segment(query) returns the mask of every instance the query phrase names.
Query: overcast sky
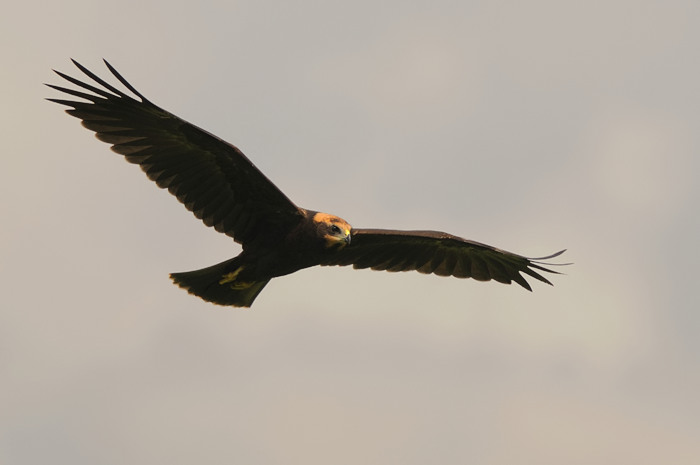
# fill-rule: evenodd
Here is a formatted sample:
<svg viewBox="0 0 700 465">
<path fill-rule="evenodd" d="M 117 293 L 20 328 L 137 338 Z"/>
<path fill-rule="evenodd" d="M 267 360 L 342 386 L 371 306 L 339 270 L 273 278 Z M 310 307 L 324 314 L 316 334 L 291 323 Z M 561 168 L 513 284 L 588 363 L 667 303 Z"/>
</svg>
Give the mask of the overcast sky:
<svg viewBox="0 0 700 465">
<path fill-rule="evenodd" d="M 700 300 L 697 285 L 700 183 L 700 4 L 696 1 L 385 1 L 94 2 L 67 0 L 43 5 L 17 4 L 0 17 L 3 145 L 0 164 L 0 463 L 14 464 L 402 464 L 700 464 Z M 567 247 L 565 275 L 552 277 L 553 287 L 536 282 L 532 294 L 519 287 L 406 273 L 395 274 L 337 268 L 309 269 L 271 282 L 249 310 L 215 307 L 172 286 L 167 273 L 202 268 L 239 254 L 239 246 L 200 221 L 46 98 L 58 95 L 41 83 L 63 84 L 52 68 L 78 76 L 70 56 L 105 77 L 104 57 L 153 102 L 235 144 L 298 205 L 339 215 L 355 226 L 442 230 L 528 256 L 542 256 Z"/>
</svg>

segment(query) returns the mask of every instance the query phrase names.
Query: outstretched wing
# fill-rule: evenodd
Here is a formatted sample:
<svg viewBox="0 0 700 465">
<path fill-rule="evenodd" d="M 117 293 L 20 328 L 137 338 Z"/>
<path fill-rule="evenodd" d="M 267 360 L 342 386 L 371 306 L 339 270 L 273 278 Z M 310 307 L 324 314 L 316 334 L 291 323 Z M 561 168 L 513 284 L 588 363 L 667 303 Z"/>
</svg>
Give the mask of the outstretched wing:
<svg viewBox="0 0 700 465">
<path fill-rule="evenodd" d="M 547 264 L 541 261 L 556 257 L 562 254 L 564 250 L 543 258 L 531 259 L 486 245 L 437 231 L 406 231 L 375 229 L 353 229 L 350 244 L 343 249 L 324 257 L 322 265 L 352 265 L 357 269 L 370 268 L 374 270 L 399 271 L 408 271 L 415 270 L 422 273 L 463 278 L 471 278 L 481 281 L 493 280 L 508 284 L 513 281 L 531 291 L 532 289 L 521 273 L 528 275 L 538 280 L 551 285 L 551 283 L 538 272 L 558 273 L 542 266 Z"/>
<path fill-rule="evenodd" d="M 303 212 L 290 201 L 279 189 L 260 172 L 238 148 L 160 108 L 144 97 L 119 74 L 108 62 L 104 62 L 111 72 L 138 100 L 109 84 L 73 60 L 74 65 L 102 88 L 94 86 L 57 71 L 58 75 L 89 93 L 48 84 L 49 87 L 86 101 L 47 99 L 71 107 L 67 113 L 82 120 L 83 126 L 95 132 L 97 138 L 112 145 L 112 150 L 125 156 L 126 160 L 139 165 L 149 178 L 162 188 L 166 188 L 199 219 L 242 244 L 270 231 L 278 231 L 280 227 L 290 226 L 303 218 Z"/>
</svg>

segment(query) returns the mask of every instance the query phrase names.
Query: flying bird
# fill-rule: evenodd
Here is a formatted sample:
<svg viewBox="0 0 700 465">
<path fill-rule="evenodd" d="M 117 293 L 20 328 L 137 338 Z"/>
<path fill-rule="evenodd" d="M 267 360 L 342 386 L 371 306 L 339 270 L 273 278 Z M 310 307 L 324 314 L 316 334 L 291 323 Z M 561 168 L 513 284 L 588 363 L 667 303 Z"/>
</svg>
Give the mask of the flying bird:
<svg viewBox="0 0 700 465">
<path fill-rule="evenodd" d="M 50 87 L 81 100 L 47 99 L 69 107 L 67 113 L 82 120 L 82 124 L 129 162 L 139 165 L 146 175 L 160 187 L 165 188 L 199 219 L 242 245 L 242 252 L 237 256 L 218 264 L 194 271 L 173 273 L 169 276 L 180 287 L 208 302 L 226 306 L 250 307 L 258 295 L 272 278 L 286 275 L 308 267 L 335 265 L 396 272 L 414 270 L 422 273 L 504 283 L 516 282 L 527 290 L 533 290 L 522 274 L 552 285 L 540 272 L 558 273 L 545 267 L 553 264 L 544 261 L 561 255 L 564 250 L 545 257 L 531 259 L 487 245 L 438 231 L 410 231 L 354 228 L 340 217 L 298 207 L 282 192 L 235 146 L 155 105 L 141 94 L 105 60 L 106 67 L 133 96 L 108 83 L 77 62 L 71 60 L 92 82 L 85 82 L 55 70 L 57 74 L 82 90 L 46 84 Z"/>
</svg>

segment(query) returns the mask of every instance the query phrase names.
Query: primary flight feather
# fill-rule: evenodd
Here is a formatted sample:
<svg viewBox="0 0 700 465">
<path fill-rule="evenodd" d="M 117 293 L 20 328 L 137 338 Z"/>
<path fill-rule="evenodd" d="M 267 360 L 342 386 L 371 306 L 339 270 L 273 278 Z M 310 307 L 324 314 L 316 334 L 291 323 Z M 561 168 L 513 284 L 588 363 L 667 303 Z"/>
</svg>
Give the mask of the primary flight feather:
<svg viewBox="0 0 700 465">
<path fill-rule="evenodd" d="M 238 256 L 204 269 L 170 274 L 173 281 L 190 293 L 216 304 L 249 308 L 270 279 L 316 265 L 352 265 L 356 268 L 393 271 L 416 270 L 423 273 L 505 283 L 515 282 L 527 289 L 532 289 L 521 273 L 551 285 L 539 272 L 557 273 L 543 266 L 546 260 L 560 255 L 563 251 L 537 259 L 531 259 L 486 245 L 441 232 L 431 231 L 407 231 L 353 228 L 339 217 L 298 207 L 283 193 L 236 147 L 156 106 L 135 89 L 105 60 L 107 68 L 134 96 L 121 91 L 73 60 L 74 64 L 95 83 L 87 83 L 57 71 L 58 75 L 83 90 L 46 84 L 50 87 L 81 100 L 47 99 L 69 107 L 67 113 L 82 120 L 82 125 L 96 133 L 97 138 L 112 145 L 112 149 L 140 167 L 159 187 L 166 188 L 199 219 L 242 244 L 243 250 Z"/>
</svg>

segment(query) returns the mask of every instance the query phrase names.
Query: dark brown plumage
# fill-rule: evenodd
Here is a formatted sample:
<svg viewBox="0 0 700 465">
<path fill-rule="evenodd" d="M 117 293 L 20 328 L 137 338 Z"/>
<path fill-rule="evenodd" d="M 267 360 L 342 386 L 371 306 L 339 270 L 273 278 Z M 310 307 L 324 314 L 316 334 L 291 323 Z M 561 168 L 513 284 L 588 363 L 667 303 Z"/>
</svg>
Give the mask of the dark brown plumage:
<svg viewBox="0 0 700 465">
<path fill-rule="evenodd" d="M 539 272 L 557 273 L 544 267 L 543 261 L 560 255 L 563 251 L 538 259 L 530 259 L 486 245 L 436 231 L 402 231 L 371 229 L 354 229 L 344 220 L 335 216 L 299 208 L 256 168 L 238 148 L 154 105 L 132 86 L 105 60 L 109 70 L 137 99 L 109 84 L 73 60 L 78 68 L 101 88 L 56 71 L 58 75 L 82 89 L 78 90 L 47 84 L 57 90 L 83 100 L 47 99 L 71 107 L 67 112 L 76 117 L 101 140 L 112 145 L 112 149 L 140 167 L 159 187 L 166 188 L 199 219 L 243 245 L 243 251 L 237 257 L 201 270 L 170 274 L 173 281 L 191 293 L 216 304 L 249 307 L 270 279 L 316 265 L 352 265 L 357 268 L 393 271 L 415 271 L 487 281 L 492 279 L 502 283 L 516 282 L 530 291 L 530 286 L 521 273 L 551 285 Z"/>
</svg>

